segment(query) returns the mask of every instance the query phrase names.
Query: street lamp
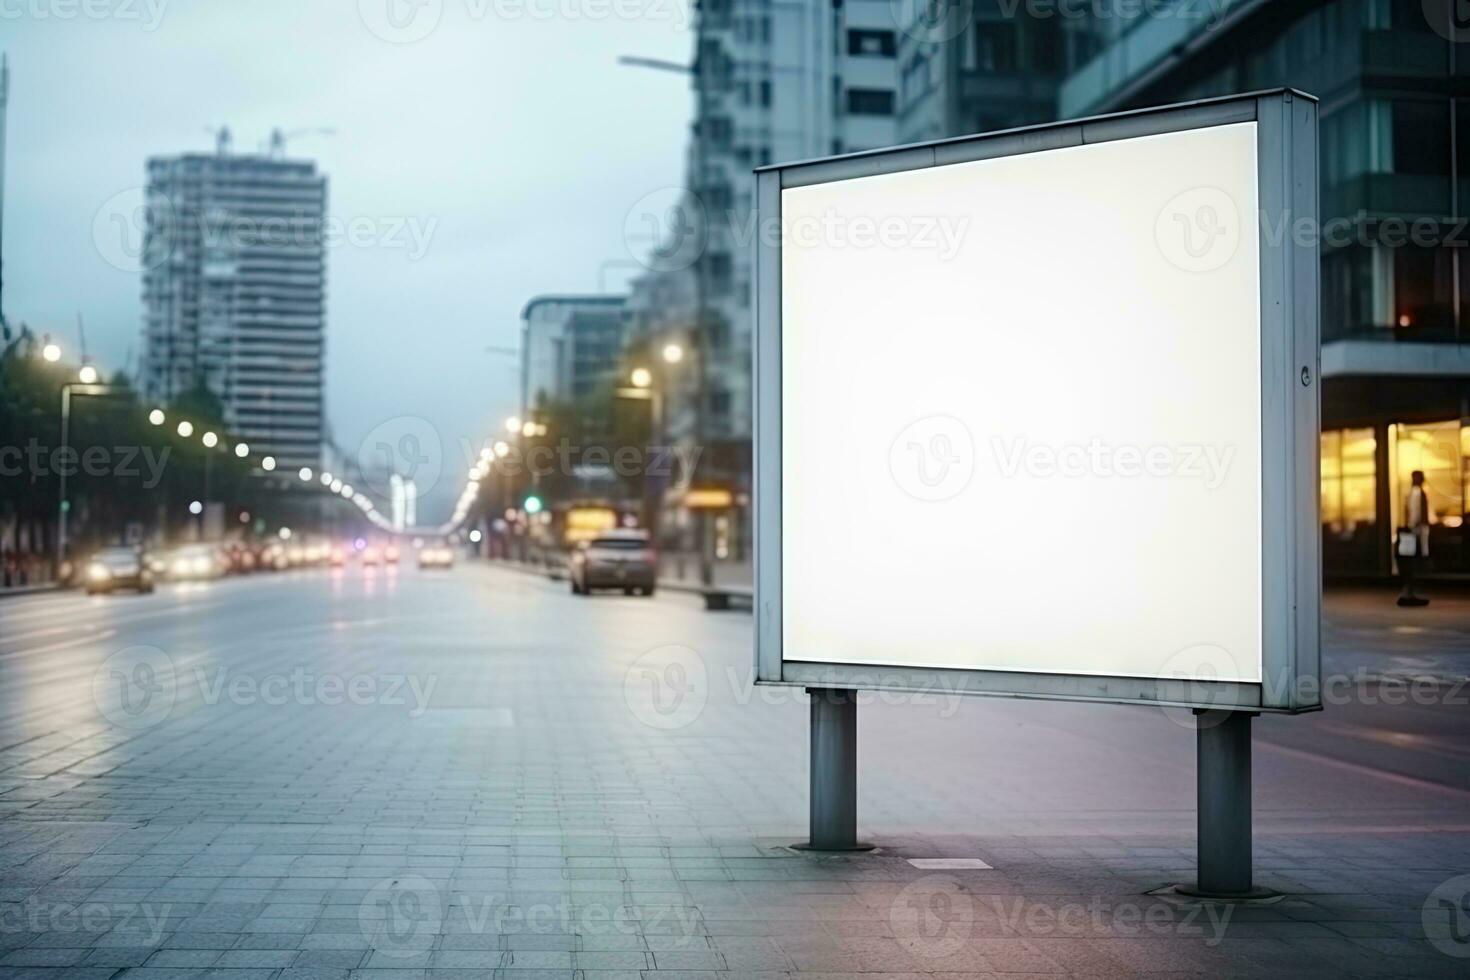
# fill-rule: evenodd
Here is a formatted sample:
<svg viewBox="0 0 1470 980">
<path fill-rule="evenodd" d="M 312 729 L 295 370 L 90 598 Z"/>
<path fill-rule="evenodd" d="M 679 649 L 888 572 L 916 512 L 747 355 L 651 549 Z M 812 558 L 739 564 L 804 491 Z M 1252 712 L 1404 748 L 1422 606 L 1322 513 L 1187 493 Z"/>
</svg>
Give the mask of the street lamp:
<svg viewBox="0 0 1470 980">
<path fill-rule="evenodd" d="M 218 437 L 213 431 L 206 431 L 202 437 L 202 443 L 207 448 L 213 448 L 217 446 L 219 441 Z"/>
<path fill-rule="evenodd" d="M 48 343 L 43 346 L 42 353 L 44 360 L 54 363 L 60 360 L 61 354 L 61 349 L 56 343 Z"/>
<path fill-rule="evenodd" d="M 273 456 L 265 456 L 261 463 L 262 469 L 268 472 L 273 471 L 276 467 L 276 462 Z"/>
<path fill-rule="evenodd" d="M 176 431 L 179 436 L 186 438 L 192 435 L 194 428 L 191 422 L 184 420 L 179 422 Z"/>
<path fill-rule="evenodd" d="M 312 479 L 313 473 L 310 467 L 303 466 L 298 473 L 300 480 L 304 482 L 308 482 Z"/>
<path fill-rule="evenodd" d="M 643 367 L 638 367 L 633 370 L 631 374 L 631 381 L 634 387 L 641 389 L 646 389 L 652 386 L 653 380 L 652 372 L 648 369 Z"/>
<path fill-rule="evenodd" d="M 98 373 L 95 367 L 88 365 L 83 365 L 78 372 L 78 376 L 80 383 L 89 385 L 97 383 L 98 377 Z"/>
<path fill-rule="evenodd" d="M 195 500 L 190 502 L 188 509 L 191 515 L 197 516 L 202 514 L 203 508 L 202 502 L 198 500 Z"/>
<path fill-rule="evenodd" d="M 522 427 L 522 422 L 518 417 L 512 416 L 507 419 L 505 424 L 507 431 L 513 434 L 518 433 Z"/>
<path fill-rule="evenodd" d="M 149 414 L 148 418 L 150 423 L 155 426 L 159 426 L 163 424 L 166 419 L 165 413 L 160 409 L 154 408 Z"/>
<path fill-rule="evenodd" d="M 249 445 L 241 441 L 241 443 L 236 444 L 234 451 L 236 456 L 242 459 L 248 456 L 249 452 Z"/>
<path fill-rule="evenodd" d="M 329 472 L 323 471 L 320 477 L 320 481 L 324 485 L 330 486 L 334 480 L 333 475 Z"/>
<path fill-rule="evenodd" d="M 682 346 L 676 343 L 670 343 L 665 345 L 662 351 L 662 355 L 665 362 L 671 364 L 676 364 L 682 362 L 684 355 L 684 351 Z"/>
</svg>

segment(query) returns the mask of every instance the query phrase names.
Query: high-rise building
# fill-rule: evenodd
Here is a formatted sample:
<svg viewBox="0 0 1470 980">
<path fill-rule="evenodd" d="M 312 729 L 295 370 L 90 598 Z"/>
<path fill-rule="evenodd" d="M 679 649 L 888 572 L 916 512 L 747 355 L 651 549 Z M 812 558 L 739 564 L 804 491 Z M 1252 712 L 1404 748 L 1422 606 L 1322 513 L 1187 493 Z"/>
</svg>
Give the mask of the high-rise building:
<svg viewBox="0 0 1470 980">
<path fill-rule="evenodd" d="M 145 317 L 142 386 L 149 397 L 163 403 L 202 385 L 221 400 L 227 429 L 263 453 L 274 455 L 283 471 L 319 466 L 325 430 L 323 395 L 325 300 L 325 261 L 323 235 L 327 182 L 312 162 L 285 159 L 278 155 L 236 155 L 229 152 L 228 133 L 222 133 L 217 153 L 154 158 L 148 162 L 148 223 L 143 256 Z"/>
<path fill-rule="evenodd" d="M 1435 518 L 1427 561 L 1432 575 L 1470 574 L 1470 531 L 1465 527 L 1470 474 L 1470 115 L 1470 31 L 1452 17 L 1454 3 L 1411 0 L 1222 0 L 1216 3 L 1131 4 L 1132 16 L 1062 16 L 1063 5 L 1010 5 L 1010 17 L 977 17 L 965 30 L 933 46 L 947 62 L 974 66 L 968 71 L 935 74 L 935 92 L 901 89 L 900 119 L 936 119 L 937 131 L 914 129 L 904 135 L 947 136 L 1046 118 L 1069 118 L 1282 86 L 1299 88 L 1320 98 L 1321 228 L 1316 229 L 1322 256 L 1322 528 L 1325 571 L 1331 576 L 1382 576 L 1394 570 L 1393 531 L 1405 521 L 1405 502 L 1412 472 L 1422 470 Z M 1072 32 L 1068 50 L 1084 55 L 1050 83 L 1056 102 L 1040 117 L 1034 94 L 1008 81 L 1004 65 L 1019 66 L 1024 38 L 1049 29 Z M 952 116 L 931 111 L 926 105 L 970 105 Z M 996 51 L 1015 51 L 1014 59 L 993 60 Z"/>
<path fill-rule="evenodd" d="M 740 500 L 748 493 L 753 412 L 751 375 L 754 189 L 753 169 L 770 163 L 887 146 L 895 143 L 897 29 L 889 0 L 850 0 L 831 4 L 789 0 L 706 0 L 697 7 L 694 83 L 696 105 L 686 163 L 688 175 L 682 220 L 665 230 L 667 239 L 699 238 L 693 249 L 681 241 L 664 241 L 666 253 L 634 286 L 629 302 L 634 336 L 680 342 L 692 353 L 669 377 L 667 433 L 675 440 L 702 442 L 701 479 L 730 485 Z M 743 552 L 748 540 L 748 513 L 722 519 L 718 540 L 730 542 L 729 552 Z"/>
</svg>

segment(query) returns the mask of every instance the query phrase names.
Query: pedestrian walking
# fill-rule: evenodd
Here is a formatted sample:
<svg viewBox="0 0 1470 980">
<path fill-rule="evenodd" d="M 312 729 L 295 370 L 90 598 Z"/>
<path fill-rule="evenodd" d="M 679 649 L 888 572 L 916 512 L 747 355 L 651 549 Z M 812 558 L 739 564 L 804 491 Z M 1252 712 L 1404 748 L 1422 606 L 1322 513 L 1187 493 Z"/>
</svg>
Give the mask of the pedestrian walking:
<svg viewBox="0 0 1470 980">
<path fill-rule="evenodd" d="M 1397 604 L 1404 607 L 1419 607 L 1429 605 L 1429 600 L 1418 595 L 1416 589 L 1416 577 L 1429 553 L 1429 529 L 1432 513 L 1424 482 L 1424 472 L 1416 470 L 1411 475 L 1411 486 L 1405 502 L 1406 525 L 1398 529 L 1396 550 L 1403 583 Z"/>
</svg>

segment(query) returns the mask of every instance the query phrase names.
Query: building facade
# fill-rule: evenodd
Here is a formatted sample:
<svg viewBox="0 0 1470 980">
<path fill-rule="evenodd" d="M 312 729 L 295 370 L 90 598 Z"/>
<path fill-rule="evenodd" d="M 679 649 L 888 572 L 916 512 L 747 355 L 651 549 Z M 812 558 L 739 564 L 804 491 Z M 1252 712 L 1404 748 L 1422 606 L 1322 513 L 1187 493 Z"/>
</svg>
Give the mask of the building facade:
<svg viewBox="0 0 1470 980">
<path fill-rule="evenodd" d="M 667 433 L 676 441 L 701 443 L 700 481 L 728 486 L 741 502 L 749 496 L 753 399 L 751 374 L 754 192 L 753 168 L 776 161 L 814 157 L 891 145 L 896 139 L 898 33 L 889 0 L 848 0 L 833 4 L 788 0 L 706 0 L 698 6 L 693 84 L 696 102 L 686 164 L 688 174 L 683 226 L 669 231 L 680 236 L 690 229 L 697 238 L 694 248 L 671 247 L 634 286 L 630 302 L 633 335 L 654 343 L 678 343 L 691 353 L 676 370 L 667 371 Z M 717 516 L 711 536 L 718 557 L 739 557 L 749 549 L 749 514 L 742 502 L 735 512 Z"/>
<path fill-rule="evenodd" d="M 628 319 L 623 295 L 541 295 L 528 301 L 522 312 L 522 384 L 521 401 L 523 416 L 529 419 L 536 410 L 553 403 L 575 404 L 598 391 L 613 387 L 620 369 Z"/>
<path fill-rule="evenodd" d="M 1307 91 L 1320 98 L 1323 409 L 1321 508 L 1325 571 L 1332 577 L 1383 576 L 1395 571 L 1391 537 L 1402 522 L 1411 472 L 1422 469 L 1436 518 L 1428 557 L 1432 575 L 1470 575 L 1470 544 L 1464 524 L 1470 475 L 1470 128 L 1470 51 L 1463 25 L 1449 21 L 1452 4 L 1397 0 L 1219 0 L 1133 7 L 1137 16 L 1098 18 L 1081 4 L 1075 17 L 1062 17 L 1060 4 L 1042 22 L 1020 4 L 1008 26 L 996 26 L 979 15 L 969 29 L 944 42 L 905 49 L 914 56 L 933 49 L 944 64 L 977 65 L 979 71 L 939 71 L 929 88 L 900 88 L 905 137 L 954 135 L 1045 118 L 1070 118 L 1281 86 Z M 1050 113 L 1037 117 L 1037 89 L 1009 88 L 1005 77 L 984 67 L 998 35 L 1011 38 L 1000 49 L 1024 48 L 1020 39 L 1046 28 L 1064 32 L 1067 57 Z"/>
<path fill-rule="evenodd" d="M 231 154 L 224 138 L 217 153 L 154 158 L 148 162 L 147 198 L 149 221 L 143 254 L 144 350 L 141 384 L 148 397 L 162 404 L 203 385 L 221 400 L 228 431 L 275 458 L 282 470 L 320 466 L 324 436 L 325 255 L 323 237 L 328 182 L 312 162 L 286 160 L 275 156 Z"/>
</svg>

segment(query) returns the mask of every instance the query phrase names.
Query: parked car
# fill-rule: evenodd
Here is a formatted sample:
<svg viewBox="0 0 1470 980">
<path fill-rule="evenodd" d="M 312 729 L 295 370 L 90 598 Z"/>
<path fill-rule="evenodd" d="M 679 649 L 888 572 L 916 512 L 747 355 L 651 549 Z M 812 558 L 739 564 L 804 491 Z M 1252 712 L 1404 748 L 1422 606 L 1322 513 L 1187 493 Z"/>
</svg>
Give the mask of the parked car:
<svg viewBox="0 0 1470 980">
<path fill-rule="evenodd" d="M 125 546 L 104 549 L 95 554 L 87 564 L 85 570 L 85 589 L 88 595 L 109 592 L 119 589 L 132 589 L 145 594 L 154 590 L 154 576 L 146 557 L 139 548 Z"/>
<path fill-rule="evenodd" d="M 572 553 L 569 566 L 569 576 L 572 593 L 586 596 L 594 589 L 622 589 L 628 596 L 638 592 L 650 596 L 656 591 L 657 556 L 647 532 L 642 530 L 617 530 L 605 532 L 579 545 Z"/>
</svg>

